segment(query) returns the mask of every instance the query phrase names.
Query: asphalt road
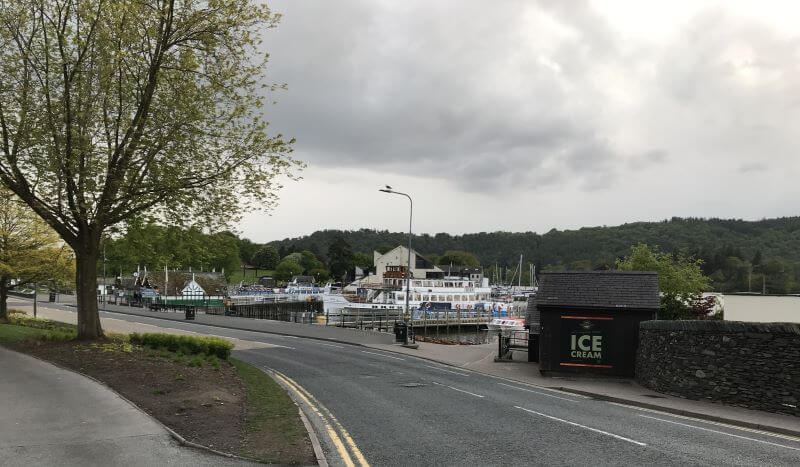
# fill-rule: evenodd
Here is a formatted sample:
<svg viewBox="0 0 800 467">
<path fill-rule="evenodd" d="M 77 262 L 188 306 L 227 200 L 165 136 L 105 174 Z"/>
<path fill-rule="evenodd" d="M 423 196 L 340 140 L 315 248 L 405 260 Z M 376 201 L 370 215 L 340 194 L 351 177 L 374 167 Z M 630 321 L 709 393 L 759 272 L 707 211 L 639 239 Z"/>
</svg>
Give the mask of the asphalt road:
<svg viewBox="0 0 800 467">
<path fill-rule="evenodd" d="M 605 402 L 492 377 L 407 356 L 350 345 L 221 328 L 109 313 L 108 317 L 273 344 L 277 347 L 234 352 L 236 357 L 263 368 L 275 370 L 307 391 L 313 405 L 320 406 L 343 442 L 358 465 L 353 445 L 371 465 L 769 465 L 800 465 L 800 439 Z M 321 438 L 333 465 L 342 462 L 323 433 Z"/>
</svg>

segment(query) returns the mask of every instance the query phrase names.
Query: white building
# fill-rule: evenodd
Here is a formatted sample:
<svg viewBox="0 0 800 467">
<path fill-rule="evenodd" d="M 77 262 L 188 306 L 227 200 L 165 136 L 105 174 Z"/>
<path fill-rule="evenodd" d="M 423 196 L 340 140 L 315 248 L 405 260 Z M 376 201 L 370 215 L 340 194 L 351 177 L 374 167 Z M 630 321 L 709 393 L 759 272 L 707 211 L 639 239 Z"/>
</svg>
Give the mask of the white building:
<svg viewBox="0 0 800 467">
<path fill-rule="evenodd" d="M 374 251 L 374 258 L 373 263 L 375 268 L 375 272 L 362 279 L 355 282 L 348 288 L 370 286 L 379 287 L 384 283 L 384 279 L 387 278 L 398 280 L 398 285 L 406 276 L 406 271 L 408 267 L 408 248 L 403 246 L 399 246 L 384 254 Z M 411 278 L 423 279 L 430 277 L 443 277 L 443 271 L 437 267 L 429 260 L 411 249 Z"/>
<path fill-rule="evenodd" d="M 730 321 L 767 322 L 779 322 L 800 323 L 800 297 L 793 295 L 767 295 L 745 294 L 725 294 L 723 297 L 724 319 Z"/>
</svg>

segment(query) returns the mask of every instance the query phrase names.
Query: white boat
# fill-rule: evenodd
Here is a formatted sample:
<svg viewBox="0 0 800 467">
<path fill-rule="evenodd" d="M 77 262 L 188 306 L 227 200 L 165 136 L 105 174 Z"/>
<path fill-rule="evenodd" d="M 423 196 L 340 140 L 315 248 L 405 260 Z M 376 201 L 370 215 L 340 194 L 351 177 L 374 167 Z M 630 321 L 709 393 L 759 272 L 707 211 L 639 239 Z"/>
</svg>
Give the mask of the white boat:
<svg viewBox="0 0 800 467">
<path fill-rule="evenodd" d="M 413 317 L 418 317 L 424 312 L 431 314 L 446 312 L 457 312 L 466 317 L 479 312 L 497 311 L 501 309 L 505 312 L 510 311 L 509 304 L 498 304 L 491 301 L 491 289 L 488 285 L 460 277 L 445 277 L 433 279 L 411 279 L 408 297 L 408 305 Z M 398 276 L 384 277 L 383 284 L 378 287 L 359 289 L 360 294 L 350 294 L 346 295 L 326 292 L 323 296 L 325 314 L 336 313 L 346 308 L 356 310 L 405 310 L 406 296 L 405 278 Z"/>
<path fill-rule="evenodd" d="M 518 318 L 505 317 L 501 318 L 495 318 L 490 321 L 487 325 L 488 331 L 516 331 L 525 329 L 525 320 L 522 318 Z"/>
<path fill-rule="evenodd" d="M 338 293 L 331 293 L 327 292 L 322 295 L 323 307 L 324 313 L 327 315 L 340 313 L 343 309 L 374 310 L 380 311 L 383 310 L 391 310 L 393 311 L 405 309 L 403 305 L 391 303 L 381 303 L 362 300 L 359 296 L 350 294 L 346 295 Z"/>
</svg>

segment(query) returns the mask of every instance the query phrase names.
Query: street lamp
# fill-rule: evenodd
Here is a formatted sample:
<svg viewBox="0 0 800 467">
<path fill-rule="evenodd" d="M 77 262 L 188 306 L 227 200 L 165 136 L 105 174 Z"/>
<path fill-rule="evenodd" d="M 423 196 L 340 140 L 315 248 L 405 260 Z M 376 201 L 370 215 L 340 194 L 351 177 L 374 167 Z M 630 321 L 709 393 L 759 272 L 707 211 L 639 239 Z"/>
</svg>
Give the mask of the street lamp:
<svg viewBox="0 0 800 467">
<path fill-rule="evenodd" d="M 410 316 L 409 309 L 410 280 L 411 268 L 410 262 L 411 256 L 412 223 L 413 211 L 413 203 L 412 198 L 408 194 L 396 191 L 393 190 L 391 186 L 386 185 L 386 189 L 378 189 L 382 192 L 404 196 L 408 199 L 410 203 L 409 226 L 408 251 L 407 261 L 405 305 L 404 322 L 406 326 L 406 330 L 404 342 L 404 346 L 409 346 L 408 337 L 410 328 L 409 323 Z"/>
</svg>

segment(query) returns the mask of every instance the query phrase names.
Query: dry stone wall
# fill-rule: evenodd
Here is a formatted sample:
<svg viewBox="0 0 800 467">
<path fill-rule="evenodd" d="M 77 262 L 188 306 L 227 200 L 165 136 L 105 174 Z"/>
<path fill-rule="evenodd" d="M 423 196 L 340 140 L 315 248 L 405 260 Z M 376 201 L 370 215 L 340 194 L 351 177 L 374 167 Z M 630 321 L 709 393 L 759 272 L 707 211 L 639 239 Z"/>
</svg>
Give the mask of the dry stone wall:
<svg viewBox="0 0 800 467">
<path fill-rule="evenodd" d="M 800 416 L 800 325 L 792 323 L 758 323 L 723 321 L 648 321 L 640 323 L 639 344 L 637 353 L 636 374 L 640 384 L 656 391 L 696 400 L 708 400 L 755 409 Z"/>
</svg>

